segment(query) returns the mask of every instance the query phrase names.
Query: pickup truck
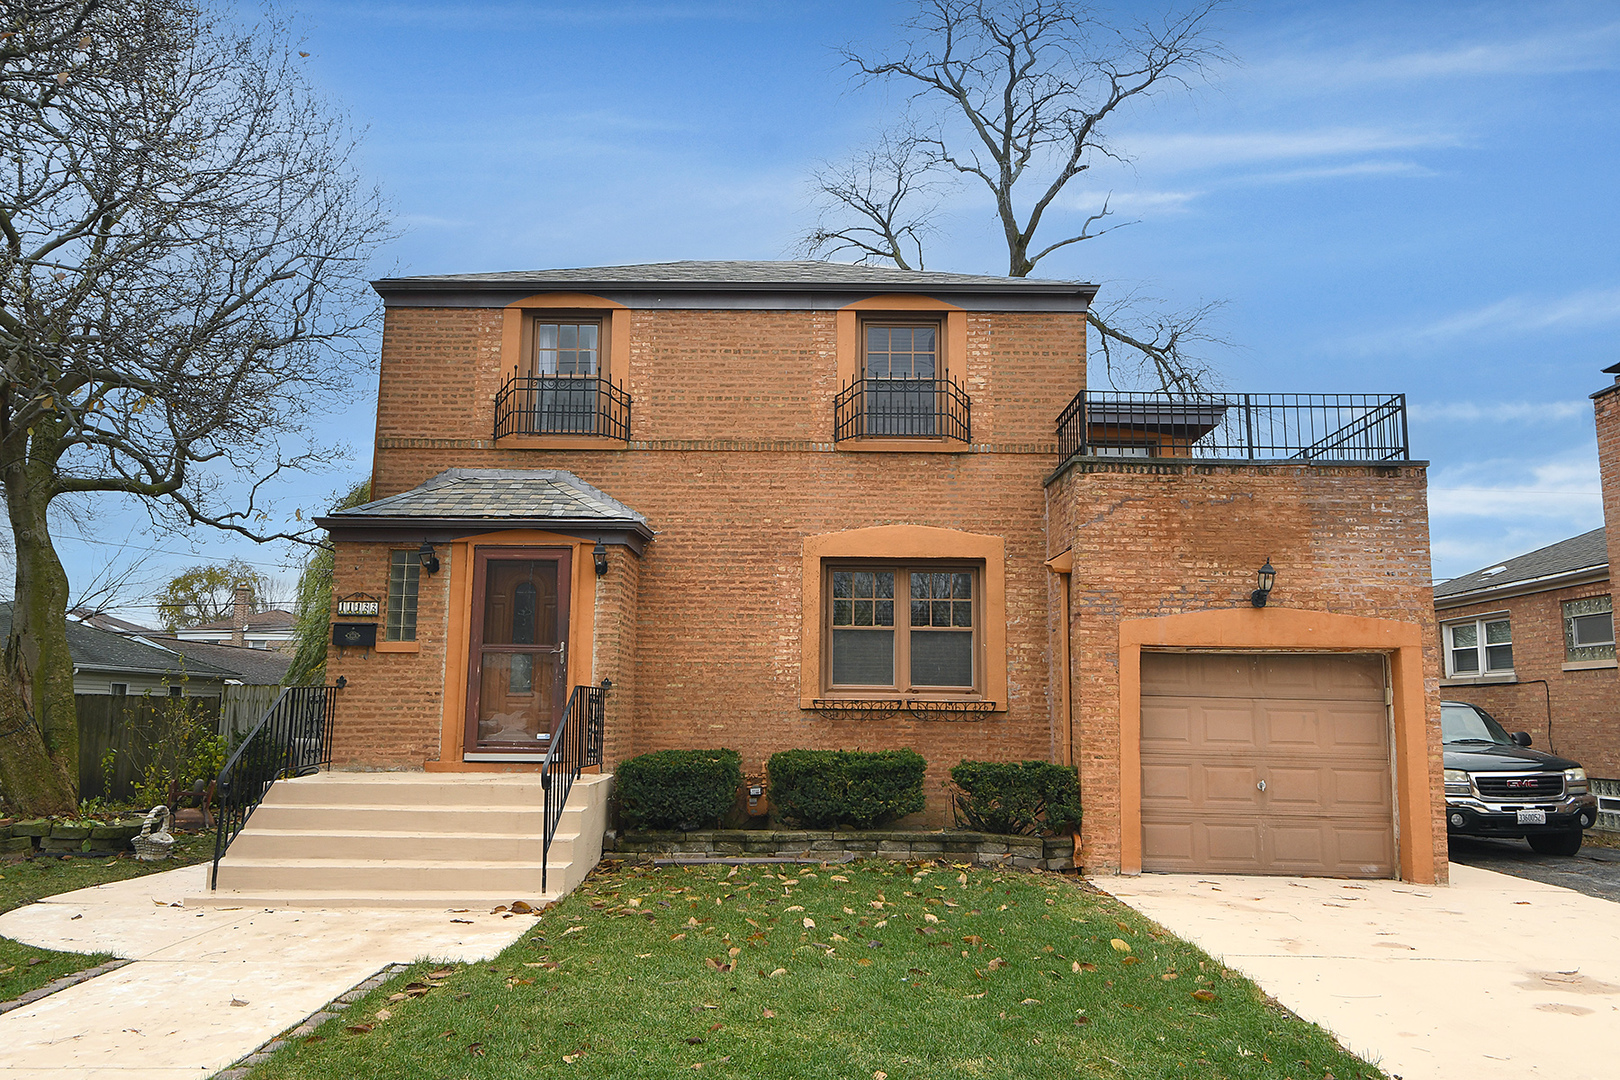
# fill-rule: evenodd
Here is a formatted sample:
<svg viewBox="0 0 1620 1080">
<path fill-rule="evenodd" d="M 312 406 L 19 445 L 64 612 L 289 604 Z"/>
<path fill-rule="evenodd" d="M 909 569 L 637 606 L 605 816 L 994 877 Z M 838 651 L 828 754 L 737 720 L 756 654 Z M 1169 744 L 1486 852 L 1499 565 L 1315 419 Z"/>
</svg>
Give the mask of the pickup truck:
<svg viewBox="0 0 1620 1080">
<path fill-rule="evenodd" d="M 1529 748 L 1532 740 L 1526 732 L 1509 733 L 1483 709 L 1468 703 L 1443 701 L 1441 719 L 1448 835 L 1526 839 L 1532 849 L 1540 854 L 1573 855 L 1581 848 L 1584 831 L 1597 820 L 1597 797 L 1589 792 L 1586 771 L 1573 760 Z"/>
</svg>

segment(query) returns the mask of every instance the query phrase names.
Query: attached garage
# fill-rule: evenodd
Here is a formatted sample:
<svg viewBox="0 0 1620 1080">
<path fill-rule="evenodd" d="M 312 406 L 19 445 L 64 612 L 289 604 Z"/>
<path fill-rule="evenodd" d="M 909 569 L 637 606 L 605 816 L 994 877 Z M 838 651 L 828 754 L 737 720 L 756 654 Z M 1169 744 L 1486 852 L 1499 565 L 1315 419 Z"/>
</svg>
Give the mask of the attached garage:
<svg viewBox="0 0 1620 1080">
<path fill-rule="evenodd" d="M 1384 878 L 1398 875 L 1388 674 L 1384 655 L 1241 652 L 1144 652 L 1140 654 L 1141 869 L 1151 871 L 1271 874 Z"/>
</svg>

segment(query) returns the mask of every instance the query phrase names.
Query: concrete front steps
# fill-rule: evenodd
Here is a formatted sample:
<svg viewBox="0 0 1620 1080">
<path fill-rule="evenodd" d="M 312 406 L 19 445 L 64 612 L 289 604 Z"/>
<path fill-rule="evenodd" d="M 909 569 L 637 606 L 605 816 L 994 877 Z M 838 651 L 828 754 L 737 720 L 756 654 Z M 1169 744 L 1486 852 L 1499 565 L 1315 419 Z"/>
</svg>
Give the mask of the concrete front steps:
<svg viewBox="0 0 1620 1080">
<path fill-rule="evenodd" d="M 540 889 L 544 827 L 543 794 L 537 774 L 355 773 L 327 772 L 275 783 L 220 863 L 216 890 L 185 899 L 186 907 L 485 909 L 522 900 L 537 907 L 571 892 L 600 859 L 612 775 L 583 774 L 573 785 L 546 863 L 547 889 Z"/>
</svg>

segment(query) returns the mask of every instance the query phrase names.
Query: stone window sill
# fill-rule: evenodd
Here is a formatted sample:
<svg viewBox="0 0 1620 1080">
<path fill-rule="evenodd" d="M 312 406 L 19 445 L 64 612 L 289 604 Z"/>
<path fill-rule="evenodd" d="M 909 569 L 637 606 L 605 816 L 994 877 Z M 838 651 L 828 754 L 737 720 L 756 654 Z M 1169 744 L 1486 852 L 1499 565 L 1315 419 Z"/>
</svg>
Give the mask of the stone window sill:
<svg viewBox="0 0 1620 1080">
<path fill-rule="evenodd" d="M 1580 661 L 1571 661 L 1563 663 L 1562 670 L 1567 671 L 1614 669 L 1620 666 L 1614 658 Z"/>
</svg>

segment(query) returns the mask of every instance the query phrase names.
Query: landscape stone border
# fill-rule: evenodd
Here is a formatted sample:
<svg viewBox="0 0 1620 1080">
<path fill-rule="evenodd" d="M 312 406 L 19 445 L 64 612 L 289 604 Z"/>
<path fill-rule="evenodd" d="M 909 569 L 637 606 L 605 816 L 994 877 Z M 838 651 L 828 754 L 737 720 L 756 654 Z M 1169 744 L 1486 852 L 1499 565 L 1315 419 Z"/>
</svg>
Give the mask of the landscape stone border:
<svg viewBox="0 0 1620 1080">
<path fill-rule="evenodd" d="M 131 850 L 131 839 L 140 834 L 142 819 L 111 824 L 76 825 L 38 819 L 0 823 L 0 854 L 34 852 L 65 854 L 88 851 L 117 853 Z"/>
<path fill-rule="evenodd" d="M 0 1002 L 0 1015 L 33 1003 L 46 997 L 103 974 L 116 970 L 133 962 L 128 959 L 117 959 L 64 976 L 9 1001 Z"/>
<path fill-rule="evenodd" d="M 310 1036 L 322 1025 L 335 1017 L 371 992 L 411 967 L 410 963 L 393 963 L 338 996 L 292 1028 L 262 1044 L 252 1052 L 213 1076 L 212 1080 L 240 1080 L 251 1072 L 252 1068 L 288 1044 L 291 1040 Z"/>
<path fill-rule="evenodd" d="M 1074 870 L 1074 837 L 1066 835 L 1048 838 L 960 831 L 931 831 L 698 830 L 694 831 L 628 831 L 604 837 L 604 852 L 628 862 L 650 862 L 676 856 L 705 857 L 765 857 L 798 856 L 808 862 L 844 856 L 912 861 L 944 860 L 1054 871 Z"/>
</svg>

